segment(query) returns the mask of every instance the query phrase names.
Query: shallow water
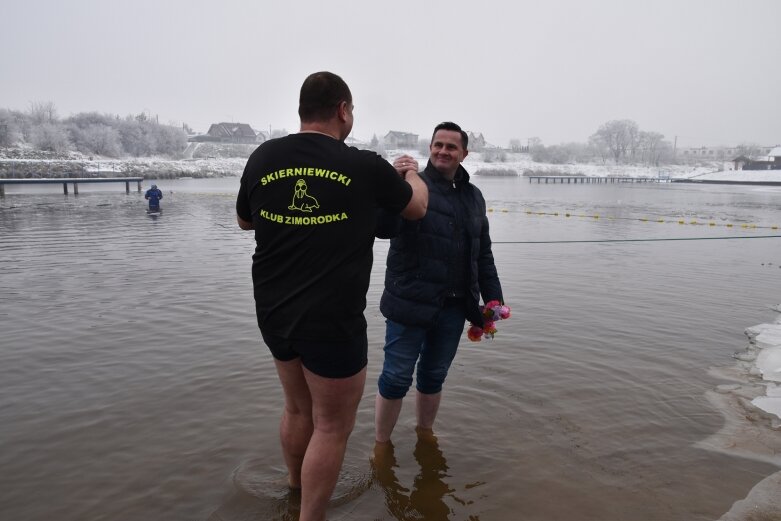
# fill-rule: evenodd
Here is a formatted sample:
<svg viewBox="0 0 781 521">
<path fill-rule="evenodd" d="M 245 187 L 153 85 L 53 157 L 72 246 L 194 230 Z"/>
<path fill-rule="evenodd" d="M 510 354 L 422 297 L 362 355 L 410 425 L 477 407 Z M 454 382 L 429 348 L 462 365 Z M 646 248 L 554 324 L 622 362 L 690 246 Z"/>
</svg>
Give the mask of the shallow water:
<svg viewBox="0 0 781 521">
<path fill-rule="evenodd" d="M 348 452 L 344 486 L 359 491 L 333 507 L 329 519 L 424 519 L 475 520 L 717 520 L 778 466 L 696 448 L 695 444 L 719 430 L 724 420 L 704 394 L 723 382 L 707 373 L 710 367 L 732 365 L 731 355 L 745 346 L 744 328 L 775 318 L 769 307 L 781 301 L 781 238 L 715 239 L 779 234 L 781 189 L 667 184 L 581 185 L 538 185 L 516 178 L 475 178 L 488 200 L 495 256 L 513 318 L 500 323 L 495 341 L 463 342 L 446 385 L 435 444 L 416 448 L 412 403 L 406 404 L 395 434 L 394 471 L 371 478 L 369 459 L 373 443 L 373 399 L 385 325 L 377 309 L 388 242 L 378 241 L 367 310 L 370 343 L 369 378 Z M 253 469 L 244 482 L 272 483 L 284 473 L 276 436 L 282 403 L 273 366 L 256 330 L 250 278 L 252 235 L 236 228 L 233 208 L 238 179 L 161 181 L 163 215 L 147 217 L 142 195 L 121 189 L 80 187 L 80 196 L 13 187 L 0 203 L 0 518 L 30 520 L 295 519 L 295 512 L 279 494 L 248 493 L 234 482 L 237 469 Z M 673 238 L 690 240 L 631 242 L 606 241 Z"/>
</svg>

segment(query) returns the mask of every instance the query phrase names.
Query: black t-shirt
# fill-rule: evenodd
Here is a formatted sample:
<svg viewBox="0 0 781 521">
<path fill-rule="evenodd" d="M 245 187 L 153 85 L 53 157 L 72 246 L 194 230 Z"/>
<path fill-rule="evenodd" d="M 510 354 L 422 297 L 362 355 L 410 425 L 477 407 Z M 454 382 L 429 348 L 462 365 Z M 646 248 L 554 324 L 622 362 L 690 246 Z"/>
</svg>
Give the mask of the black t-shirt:
<svg viewBox="0 0 781 521">
<path fill-rule="evenodd" d="M 376 208 L 381 207 L 397 213 L 404 209 L 412 197 L 412 190 L 389 163 L 373 152 L 359 150 L 322 134 L 302 133 L 271 140 L 258 147 L 248 160 L 242 178 L 236 206 L 239 217 L 254 223 L 257 246 L 254 254 L 252 271 L 258 323 L 263 331 L 288 338 L 307 340 L 339 340 L 365 333 L 366 323 L 363 315 L 371 270 Z"/>
</svg>

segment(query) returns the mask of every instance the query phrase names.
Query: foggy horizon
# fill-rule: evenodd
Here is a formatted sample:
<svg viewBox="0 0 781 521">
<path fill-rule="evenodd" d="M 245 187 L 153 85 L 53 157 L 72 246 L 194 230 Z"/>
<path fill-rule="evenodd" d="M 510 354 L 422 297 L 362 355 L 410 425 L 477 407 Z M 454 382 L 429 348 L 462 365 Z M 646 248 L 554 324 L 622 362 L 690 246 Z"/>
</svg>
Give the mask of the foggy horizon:
<svg viewBox="0 0 781 521">
<path fill-rule="evenodd" d="M 234 0 L 216 4 L 175 0 L 159 4 L 146 0 L 109 5 L 95 0 L 21 2 L 13 0 L 3 2 L 7 28 L 2 33 L 0 108 L 25 111 L 35 102 L 53 102 L 61 119 L 83 111 L 123 116 L 144 112 L 158 117 L 161 124 L 185 124 L 201 134 L 213 123 L 229 121 L 249 124 L 257 130 L 298 130 L 297 103 L 301 82 L 311 72 L 327 69 L 343 77 L 352 90 L 356 110 L 352 137 L 364 142 L 393 130 L 428 136 L 436 124 L 448 119 L 500 146 L 538 136 L 546 144 L 584 142 L 607 120 L 633 119 L 642 130 L 659 132 L 679 147 L 781 144 L 781 125 L 777 97 L 781 89 L 781 73 L 777 66 L 781 35 L 776 26 L 781 16 L 781 3 L 772 0 L 657 2 L 651 5 L 605 0 L 587 4 L 570 0 L 546 2 L 433 2 L 421 5 L 405 0 L 386 7 L 347 1 L 262 5 Z"/>
</svg>

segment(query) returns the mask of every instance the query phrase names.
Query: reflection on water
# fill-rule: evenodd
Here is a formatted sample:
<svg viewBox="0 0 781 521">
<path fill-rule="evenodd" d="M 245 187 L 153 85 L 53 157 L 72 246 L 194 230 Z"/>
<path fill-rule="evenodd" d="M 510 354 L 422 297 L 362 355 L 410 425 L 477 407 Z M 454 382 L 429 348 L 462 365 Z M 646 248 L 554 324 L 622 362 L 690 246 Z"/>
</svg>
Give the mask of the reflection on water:
<svg viewBox="0 0 781 521">
<path fill-rule="evenodd" d="M 369 377 L 348 450 L 343 481 L 352 492 L 329 513 L 329 519 L 415 519 L 482 520 L 714 521 L 778 467 L 700 448 L 697 444 L 721 429 L 725 420 L 706 395 L 723 382 L 707 370 L 733 364 L 732 354 L 745 346 L 744 328 L 774 319 L 781 289 L 780 239 L 702 240 L 712 236 L 768 234 L 767 230 L 740 228 L 740 223 L 779 224 L 779 190 L 732 187 L 530 185 L 520 179 L 477 179 L 488 201 L 496 261 L 513 318 L 503 322 L 495 341 L 475 343 L 464 340 L 450 372 L 436 426 L 437 440 L 420 441 L 410 409 L 404 409 L 394 432 L 393 465 L 368 480 L 373 449 L 373 399 L 381 366 L 384 323 L 378 309 L 388 243 L 377 241 L 366 314 L 369 330 Z M 50 193 L 9 193 L 0 202 L 0 518 L 40 521 L 168 519 L 295 519 L 295 500 L 285 495 L 260 497 L 233 482 L 234 469 L 253 468 L 251 483 L 272 485 L 284 466 L 278 446 L 278 422 L 283 403 L 274 367 L 256 329 L 250 275 L 253 237 L 236 227 L 234 201 L 238 179 L 164 182 L 164 215 L 148 217 L 143 194 L 84 190 L 79 196 Z M 688 237 L 686 241 L 564 244 L 554 241 Z M 676 224 L 678 216 L 739 224 L 733 228 Z M 564 216 L 568 213 L 599 214 L 600 219 Z"/>
<path fill-rule="evenodd" d="M 448 521 L 453 511 L 445 501 L 446 496 L 464 506 L 469 503 L 455 495 L 455 490 L 446 483 L 448 466 L 444 456 L 439 447 L 437 437 L 430 431 L 417 429 L 417 439 L 413 454 L 419 468 L 410 490 L 401 484 L 394 469 L 399 467 L 394 453 L 395 449 L 391 442 L 375 444 L 372 466 L 375 479 L 384 493 L 386 511 L 396 519 L 402 521 L 414 521 L 423 519 L 429 521 Z M 479 517 L 471 514 L 468 519 L 478 521 Z"/>
<path fill-rule="evenodd" d="M 233 474 L 232 492 L 209 517 L 208 521 L 255 519 L 282 521 L 292 521 L 298 518 L 300 509 L 301 495 L 300 490 L 292 489 L 288 486 L 286 468 L 273 466 L 266 459 L 254 459 L 242 462 Z M 363 494 L 371 485 L 368 471 L 348 464 L 342 467 L 339 478 L 329 504 L 329 508 L 333 509 L 349 503 Z"/>
</svg>

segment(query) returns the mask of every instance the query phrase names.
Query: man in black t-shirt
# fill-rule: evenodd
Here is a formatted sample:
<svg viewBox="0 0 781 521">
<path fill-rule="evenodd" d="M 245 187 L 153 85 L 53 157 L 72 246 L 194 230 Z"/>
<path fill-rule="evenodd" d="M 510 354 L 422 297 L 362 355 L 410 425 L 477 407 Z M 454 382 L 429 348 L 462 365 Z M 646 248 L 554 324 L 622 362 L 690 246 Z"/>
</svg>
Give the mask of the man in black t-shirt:
<svg viewBox="0 0 781 521">
<path fill-rule="evenodd" d="M 412 220 L 424 217 L 428 199 L 427 187 L 417 174 L 417 162 L 407 155 L 397 159 L 393 167 L 375 153 L 346 146 L 343 142 L 353 127 L 353 107 L 350 89 L 340 77 L 326 71 L 311 74 L 302 85 L 299 108 L 301 132 L 264 143 L 250 156 L 243 174 L 236 205 L 238 225 L 244 230 L 255 229 L 256 246 L 252 269 L 257 321 L 264 340 L 272 353 L 285 396 L 285 406 L 280 431 L 284 458 L 289 472 L 289 486 L 302 490 L 300 521 L 325 519 L 325 510 L 336 483 L 365 383 L 367 356 L 366 322 L 364 316 L 372 259 L 376 208 L 383 208 Z"/>
</svg>

